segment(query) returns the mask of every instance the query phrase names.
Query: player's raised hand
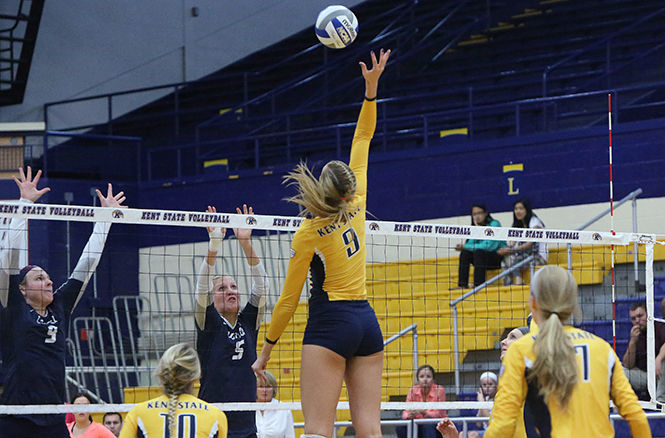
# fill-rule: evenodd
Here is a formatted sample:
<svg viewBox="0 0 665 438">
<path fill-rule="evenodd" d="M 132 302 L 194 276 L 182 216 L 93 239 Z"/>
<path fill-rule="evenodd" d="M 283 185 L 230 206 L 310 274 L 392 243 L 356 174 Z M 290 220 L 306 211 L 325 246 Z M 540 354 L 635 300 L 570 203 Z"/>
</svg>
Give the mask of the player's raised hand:
<svg viewBox="0 0 665 438">
<path fill-rule="evenodd" d="M 115 195 L 113 193 L 112 183 L 109 183 L 107 189 L 107 195 L 103 196 L 100 190 L 96 188 L 96 193 L 100 201 L 102 207 L 128 208 L 126 206 L 120 205 L 126 200 L 123 190 Z"/>
<path fill-rule="evenodd" d="M 205 227 L 209 235 L 209 252 L 220 252 L 221 244 L 225 236 L 226 232 L 226 228 L 222 227 Z M 207 206 L 206 213 L 216 213 L 216 207 L 212 206 Z"/>
<path fill-rule="evenodd" d="M 441 434 L 443 438 L 458 438 L 459 433 L 456 428 L 454 424 L 451 420 L 446 418 L 442 420 L 437 424 L 436 428 Z"/>
<path fill-rule="evenodd" d="M 365 97 L 368 99 L 372 99 L 376 98 L 376 94 L 377 92 L 379 79 L 384 70 L 390 56 L 391 50 L 384 51 L 384 49 L 381 49 L 378 61 L 374 51 L 371 52 L 372 68 L 368 69 L 367 65 L 363 62 L 359 62 L 361 68 L 362 74 L 365 79 L 366 89 Z"/>
<path fill-rule="evenodd" d="M 252 232 L 252 228 L 234 228 L 233 230 L 238 240 L 249 240 L 251 236 Z M 238 206 L 236 209 L 237 214 L 252 215 L 254 214 L 253 209 L 250 205 L 248 208 L 247 204 L 243 204 L 242 211 Z"/>
<path fill-rule="evenodd" d="M 50 188 L 46 187 L 37 190 L 37 186 L 42 173 L 42 171 L 38 170 L 34 178 L 32 176 L 32 170 L 30 166 L 27 166 L 27 176 L 24 172 L 23 168 L 19 167 L 19 179 L 15 176 L 12 177 L 20 191 L 20 197 L 34 202 L 38 200 L 42 195 L 50 191 Z"/>
</svg>

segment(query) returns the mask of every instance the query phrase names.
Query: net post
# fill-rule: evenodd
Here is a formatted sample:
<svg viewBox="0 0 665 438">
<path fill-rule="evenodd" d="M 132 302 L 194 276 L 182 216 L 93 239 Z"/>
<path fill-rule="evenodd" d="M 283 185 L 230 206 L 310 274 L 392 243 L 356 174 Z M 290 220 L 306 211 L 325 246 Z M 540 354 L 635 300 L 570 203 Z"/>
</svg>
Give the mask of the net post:
<svg viewBox="0 0 665 438">
<path fill-rule="evenodd" d="M 645 242 L 646 253 L 645 262 L 645 284 L 646 288 L 647 324 L 647 387 L 649 395 L 652 401 L 656 401 L 655 354 L 655 342 L 654 303 L 653 263 L 654 257 L 654 242 Z"/>
<path fill-rule="evenodd" d="M 635 291 L 640 293 L 639 271 L 638 273 L 639 264 L 638 245 L 637 241 L 633 241 L 633 259 L 634 269 Z M 631 202 L 632 206 L 632 217 L 633 233 L 637 234 L 638 230 L 637 219 L 637 201 L 635 197 L 633 197 Z"/>
<path fill-rule="evenodd" d="M 418 341 L 417 324 L 415 324 L 414 323 L 412 332 L 413 348 L 413 366 L 414 374 L 416 374 L 416 372 L 419 366 L 418 355 Z M 417 377 L 416 375 L 416 379 L 417 381 Z"/>
<path fill-rule="evenodd" d="M 454 365 L 455 369 L 454 373 L 455 379 L 455 386 L 456 394 L 459 395 L 460 391 L 460 383 L 459 360 L 459 344 L 458 321 L 458 317 L 457 306 L 455 303 L 452 307 L 453 325 L 454 347 Z"/>
<path fill-rule="evenodd" d="M 572 272 L 572 244 L 568 243 L 567 246 L 567 268 L 569 272 Z"/>
</svg>

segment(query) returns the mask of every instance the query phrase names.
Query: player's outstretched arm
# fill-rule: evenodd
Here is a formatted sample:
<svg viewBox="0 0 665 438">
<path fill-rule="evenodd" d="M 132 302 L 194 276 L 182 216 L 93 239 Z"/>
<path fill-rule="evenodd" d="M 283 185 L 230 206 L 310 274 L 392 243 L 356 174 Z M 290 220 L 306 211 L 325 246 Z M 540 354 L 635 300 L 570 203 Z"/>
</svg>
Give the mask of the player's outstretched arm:
<svg viewBox="0 0 665 438">
<path fill-rule="evenodd" d="M 24 266 L 28 264 L 27 251 L 28 253 L 28 244 L 27 221 L 25 218 L 13 218 L 10 222 L 9 227 L 9 231 L 6 236 L 3 246 L 4 249 L 0 252 L 0 306 L 5 307 L 7 304 L 9 290 L 9 276 L 18 274 L 19 270 Z M 44 194 L 51 190 L 47 187 L 38 190 L 37 186 L 41 176 L 41 170 L 38 170 L 34 177 L 32 175 L 32 170 L 29 165 L 24 173 L 23 168 L 19 168 L 19 177 L 12 176 L 19 189 L 21 203 L 32 203 L 36 201 Z"/>
<path fill-rule="evenodd" d="M 98 222 L 94 225 L 92 233 L 70 277 L 83 283 L 71 308 L 72 310 L 76 305 L 86 287 L 100 260 L 111 225 L 111 223 L 105 222 Z M 122 191 L 114 195 L 112 185 L 110 182 L 107 187 L 107 193 L 105 197 L 98 189 L 96 192 L 102 207 L 115 208 L 127 208 L 122 204 L 125 200 L 124 191 Z"/>
<path fill-rule="evenodd" d="M 216 258 L 221 251 L 221 245 L 226 232 L 226 228 L 216 227 L 206 227 L 209 237 L 208 248 L 206 256 L 202 262 L 197 273 L 196 281 L 195 302 L 195 320 L 199 328 L 203 329 L 205 325 L 206 309 L 209 303 L 209 294 L 213 287 L 212 281 L 211 268 L 214 267 Z M 208 206 L 206 212 L 209 213 L 216 213 L 216 207 L 212 206 Z"/>
<path fill-rule="evenodd" d="M 249 302 L 253 305 L 261 309 L 265 304 L 263 297 L 267 294 L 269 287 L 268 277 L 264 267 L 252 244 L 251 239 L 252 229 L 248 228 L 234 228 L 233 230 L 244 253 L 246 260 L 250 267 L 252 278 L 252 288 L 250 293 Z M 238 207 L 236 209 L 237 214 L 254 215 L 253 207 L 243 204 L 242 209 Z"/>
<path fill-rule="evenodd" d="M 376 103 L 379 79 L 385 68 L 391 52 L 390 50 L 385 51 L 381 49 L 379 58 L 378 60 L 374 52 L 371 53 L 372 65 L 370 70 L 363 61 L 359 63 L 361 68 L 362 74 L 365 80 L 365 97 L 358 120 L 352 143 L 349 165 L 356 176 L 357 182 L 356 195 L 364 196 L 366 192 L 367 184 L 366 178 L 367 170 L 369 147 L 376 125 L 377 114 Z"/>
</svg>

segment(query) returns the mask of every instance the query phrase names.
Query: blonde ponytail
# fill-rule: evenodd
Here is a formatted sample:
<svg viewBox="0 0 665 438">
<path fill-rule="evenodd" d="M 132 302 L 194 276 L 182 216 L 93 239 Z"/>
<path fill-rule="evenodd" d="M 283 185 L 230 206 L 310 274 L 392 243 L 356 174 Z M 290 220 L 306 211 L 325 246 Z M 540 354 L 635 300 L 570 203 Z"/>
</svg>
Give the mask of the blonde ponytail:
<svg viewBox="0 0 665 438">
<path fill-rule="evenodd" d="M 300 164 L 283 179 L 285 184 L 298 186 L 298 194 L 285 200 L 296 203 L 304 207 L 301 215 L 309 215 L 329 220 L 333 223 L 341 223 L 350 221 L 348 209 L 351 201 L 355 195 L 356 187 L 356 177 L 348 165 L 336 160 L 326 163 L 318 180 L 304 162 Z"/>
<path fill-rule="evenodd" d="M 536 381 L 540 393 L 546 401 L 554 400 L 563 408 L 567 407 L 575 387 L 579 379 L 578 365 L 574 346 L 564 331 L 563 323 L 573 314 L 577 305 L 577 285 L 571 274 L 558 266 L 548 265 L 539 270 L 532 282 L 531 291 L 537 305 L 537 310 L 545 321 L 540 324 L 533 348 L 536 358 L 532 367 L 527 374 L 527 381 Z"/>
<path fill-rule="evenodd" d="M 189 344 L 181 343 L 171 347 L 164 352 L 156 369 L 155 373 L 162 383 L 164 394 L 169 398 L 168 407 L 168 414 L 169 436 L 172 438 L 176 436 L 176 415 L 178 399 L 180 395 L 191 392 L 194 381 L 200 378 L 201 372 L 200 363 L 195 350 Z"/>
</svg>

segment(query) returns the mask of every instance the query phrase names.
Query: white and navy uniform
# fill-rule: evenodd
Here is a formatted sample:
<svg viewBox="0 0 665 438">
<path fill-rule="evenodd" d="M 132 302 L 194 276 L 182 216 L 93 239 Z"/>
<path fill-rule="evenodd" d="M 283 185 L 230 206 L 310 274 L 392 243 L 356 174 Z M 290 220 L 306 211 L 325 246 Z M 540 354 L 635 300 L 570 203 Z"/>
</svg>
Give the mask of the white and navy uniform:
<svg viewBox="0 0 665 438">
<path fill-rule="evenodd" d="M 256 377 L 251 367 L 257 357 L 256 353 L 258 329 L 260 323 L 258 315 L 264 304 L 262 299 L 269 287 L 267 275 L 261 262 L 257 265 L 251 267 L 252 279 L 252 289 L 248 303 L 239 314 L 236 323 L 232 325 L 216 311 L 213 304 L 209 304 L 209 292 L 213 288 L 210 267 L 204 259 L 200 268 L 197 279 L 196 311 L 197 339 L 197 348 L 202 368 L 201 387 L 199 393 L 200 398 L 210 403 L 237 402 L 255 402 L 257 392 Z M 254 411 L 227 411 L 229 437 L 256 437 L 255 415 Z"/>
<path fill-rule="evenodd" d="M 65 400 L 65 338 L 68 333 L 71 315 L 100 259 L 110 227 L 110 223 L 96 223 L 92 234 L 70 278 L 54 292 L 52 303 L 47 307 L 45 316 L 39 315 L 26 301 L 19 288 L 19 266 L 27 251 L 27 221 L 23 218 L 15 218 L 11 220 L 7 246 L 0 256 L 1 271 L 0 280 L 0 334 L 5 376 L 4 390 L 0 399 L 0 405 L 63 404 Z M 16 419 L 26 420 L 38 427 L 65 424 L 65 414 L 33 415 L 0 416 L 0 437 L 18 437 L 8 430 Z"/>
</svg>

